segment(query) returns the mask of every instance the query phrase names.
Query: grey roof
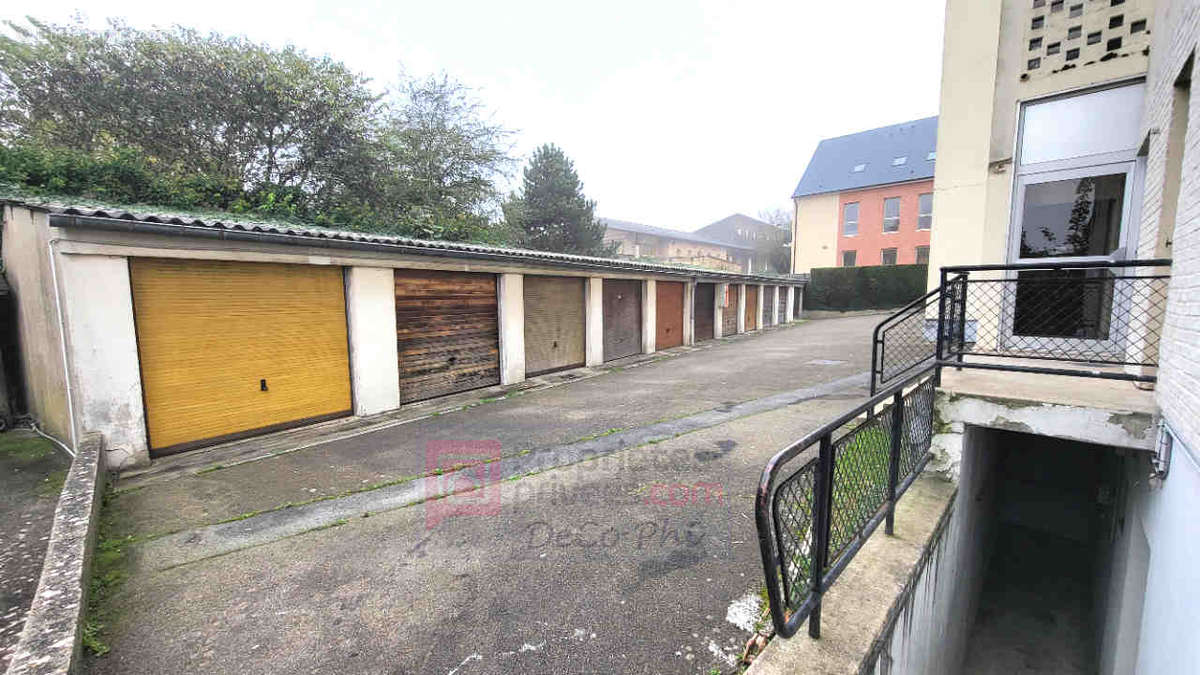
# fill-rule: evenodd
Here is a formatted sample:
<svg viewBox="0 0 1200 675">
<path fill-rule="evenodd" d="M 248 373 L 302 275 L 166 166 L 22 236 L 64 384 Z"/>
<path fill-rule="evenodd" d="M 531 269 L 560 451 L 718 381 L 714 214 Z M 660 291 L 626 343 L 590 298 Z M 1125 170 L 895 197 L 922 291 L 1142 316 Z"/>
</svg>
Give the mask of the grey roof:
<svg viewBox="0 0 1200 675">
<path fill-rule="evenodd" d="M 460 257 L 512 262 L 521 264 L 611 269 L 615 270 L 684 275 L 694 277 L 778 283 L 807 282 L 807 275 L 777 275 L 745 274 L 685 266 L 595 257 L 534 250 L 498 247 L 461 242 L 438 241 L 310 226 L 227 218 L 218 215 L 202 217 L 140 210 L 135 212 L 120 208 L 82 206 L 32 199 L 0 198 L 0 204 L 12 204 L 50 212 L 52 226 L 69 228 L 76 227 L 177 236 L 187 236 L 236 241 L 257 241 L 334 248 L 364 248 L 402 254 Z"/>
<path fill-rule="evenodd" d="M 735 213 L 701 228 L 696 231 L 721 241 L 726 241 L 723 237 L 727 232 L 734 231 L 739 227 L 750 229 L 768 229 L 773 228 L 779 230 L 786 229 L 740 213 Z M 736 242 L 730 239 L 729 244 L 735 244 Z"/>
<path fill-rule="evenodd" d="M 935 162 L 926 158 L 936 150 L 937 120 L 935 116 L 848 135 L 821 140 L 792 196 L 797 197 L 862 188 L 893 183 L 933 178 Z M 899 157 L 906 157 L 906 163 L 896 167 L 892 161 Z M 859 173 L 852 170 L 859 165 L 866 165 Z"/>
<path fill-rule="evenodd" d="M 723 241 L 713 237 L 632 222 L 607 218 L 598 218 L 610 229 L 632 232 L 661 237 L 744 250 L 754 250 L 753 247 L 738 243 Z"/>
</svg>

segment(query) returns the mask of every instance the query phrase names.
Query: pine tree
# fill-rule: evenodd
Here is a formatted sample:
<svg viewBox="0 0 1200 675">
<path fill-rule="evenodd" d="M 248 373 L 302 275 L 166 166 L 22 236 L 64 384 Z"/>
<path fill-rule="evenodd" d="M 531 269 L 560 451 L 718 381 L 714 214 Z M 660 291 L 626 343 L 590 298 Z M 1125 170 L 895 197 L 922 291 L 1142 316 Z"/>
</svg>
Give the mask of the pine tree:
<svg viewBox="0 0 1200 675">
<path fill-rule="evenodd" d="M 505 218 L 510 227 L 521 234 L 522 245 L 535 249 L 573 254 L 609 257 L 613 255 L 618 245 L 604 243 L 605 226 L 594 217 L 595 202 L 587 199 L 583 193 L 583 187 L 571 161 L 559 147 L 547 143 L 536 150 L 523 173 L 523 185 L 520 193 L 512 197 L 504 206 Z"/>
</svg>

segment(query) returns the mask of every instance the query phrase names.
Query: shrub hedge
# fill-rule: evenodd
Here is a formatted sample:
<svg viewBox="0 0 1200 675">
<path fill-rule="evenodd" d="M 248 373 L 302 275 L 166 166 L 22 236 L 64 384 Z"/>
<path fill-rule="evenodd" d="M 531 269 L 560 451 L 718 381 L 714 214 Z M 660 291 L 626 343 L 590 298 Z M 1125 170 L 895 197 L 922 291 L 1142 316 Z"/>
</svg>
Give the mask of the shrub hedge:
<svg viewBox="0 0 1200 675">
<path fill-rule="evenodd" d="M 809 283 L 804 293 L 804 305 L 806 309 L 839 311 L 894 308 L 902 306 L 926 293 L 927 265 L 889 265 L 883 266 L 819 268 L 812 269 Z"/>
</svg>

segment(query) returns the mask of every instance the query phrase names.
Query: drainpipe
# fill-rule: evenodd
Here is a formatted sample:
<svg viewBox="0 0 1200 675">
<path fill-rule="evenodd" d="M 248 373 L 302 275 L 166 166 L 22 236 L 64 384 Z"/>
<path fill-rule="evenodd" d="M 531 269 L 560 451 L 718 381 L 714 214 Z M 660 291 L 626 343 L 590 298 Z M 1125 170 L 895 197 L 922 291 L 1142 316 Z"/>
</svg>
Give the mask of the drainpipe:
<svg viewBox="0 0 1200 675">
<path fill-rule="evenodd" d="M 64 378 L 71 438 L 69 453 L 74 458 L 77 445 L 76 426 L 73 405 L 73 394 L 70 370 L 68 359 L 67 338 L 60 294 L 54 246 L 61 238 L 52 238 L 47 243 L 48 253 L 54 291 L 54 298 L 60 338 L 61 356 L 64 373 Z"/>
</svg>

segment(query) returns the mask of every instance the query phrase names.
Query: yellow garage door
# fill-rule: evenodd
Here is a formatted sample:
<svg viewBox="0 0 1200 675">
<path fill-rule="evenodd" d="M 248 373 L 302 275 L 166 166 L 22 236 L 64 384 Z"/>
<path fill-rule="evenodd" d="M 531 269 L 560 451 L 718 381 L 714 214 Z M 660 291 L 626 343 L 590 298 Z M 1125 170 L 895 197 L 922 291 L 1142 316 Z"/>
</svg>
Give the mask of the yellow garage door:
<svg viewBox="0 0 1200 675">
<path fill-rule="evenodd" d="M 343 274 L 340 267 L 183 260 L 131 259 L 130 271 L 149 440 L 153 454 L 164 455 L 217 441 L 348 414 L 351 406 Z"/>
</svg>

